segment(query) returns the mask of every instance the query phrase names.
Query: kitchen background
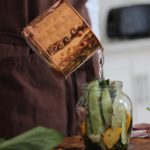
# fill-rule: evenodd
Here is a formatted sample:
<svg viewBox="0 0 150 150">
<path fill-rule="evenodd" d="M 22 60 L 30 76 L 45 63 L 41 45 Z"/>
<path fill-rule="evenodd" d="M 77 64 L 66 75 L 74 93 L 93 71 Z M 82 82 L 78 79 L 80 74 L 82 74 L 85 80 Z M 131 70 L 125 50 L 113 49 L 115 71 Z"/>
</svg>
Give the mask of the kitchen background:
<svg viewBox="0 0 150 150">
<path fill-rule="evenodd" d="M 150 0 L 113 0 L 109 1 L 103 0 L 89 0 L 87 5 L 92 22 L 92 26 L 93 30 L 100 40 L 104 48 L 104 53 L 105 61 L 104 68 L 105 78 L 108 78 L 112 80 L 119 80 L 123 81 L 124 85 L 124 90 L 131 99 L 133 104 L 133 123 L 150 123 L 150 112 L 145 108 L 150 107 L 150 37 L 144 38 L 146 37 L 127 39 L 121 39 L 117 38 L 113 39 L 108 37 L 107 32 L 107 23 L 108 15 L 109 11 L 113 8 L 117 8 L 126 6 L 130 6 L 140 4 L 150 4 Z M 141 27 L 143 20 L 141 19 L 139 13 L 138 15 L 134 15 L 130 14 L 125 17 L 126 21 L 130 22 L 130 26 L 125 26 L 127 31 L 131 32 L 131 28 L 134 32 L 134 25 L 131 24 L 136 22 L 130 20 L 130 16 L 136 17 L 135 20 L 142 20 L 137 27 Z M 150 13 L 145 15 L 150 16 Z"/>
</svg>

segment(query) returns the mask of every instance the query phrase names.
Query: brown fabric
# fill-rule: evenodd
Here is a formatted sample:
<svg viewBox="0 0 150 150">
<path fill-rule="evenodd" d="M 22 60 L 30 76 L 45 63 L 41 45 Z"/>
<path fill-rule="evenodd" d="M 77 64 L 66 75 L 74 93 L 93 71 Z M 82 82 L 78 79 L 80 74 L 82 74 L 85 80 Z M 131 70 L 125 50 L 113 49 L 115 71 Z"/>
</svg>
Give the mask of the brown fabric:
<svg viewBox="0 0 150 150">
<path fill-rule="evenodd" d="M 46 9 L 51 6 L 54 0 L 1 0 L 0 3 L 0 72 L 0 121 L 1 119 L 0 128 L 0 137 L 9 138 L 21 133 L 29 129 L 39 125 L 51 128 L 54 128 L 66 135 L 73 135 L 77 133 L 77 120 L 75 108 L 76 103 L 81 93 L 79 88 L 81 84 L 86 82 L 90 80 L 95 77 L 93 67 L 92 59 L 87 62 L 84 66 L 79 69 L 69 77 L 66 81 L 58 79 L 36 54 L 32 53 L 33 52 L 26 44 L 22 37 L 21 32 L 22 28 L 33 19 L 42 12 Z M 82 1 L 72 0 L 71 4 L 76 7 L 78 11 L 82 13 L 83 17 L 85 14 L 85 19 L 88 20 L 87 11 L 83 5 L 85 4 L 85 0 Z"/>
<path fill-rule="evenodd" d="M 7 36 L 11 36 L 15 38 L 22 38 L 21 32 L 23 27 L 25 27 L 27 23 L 28 23 L 34 19 L 36 17 L 42 12 L 46 9 L 50 7 L 56 0 L 12 0 L 14 1 L 6 0 L 1 0 L 0 3 L 0 20 L 4 23 L 0 23 L 0 35 Z M 89 19 L 87 15 L 87 10 L 84 8 L 83 10 L 84 3 L 85 5 L 85 0 L 78 1 L 72 0 L 68 0 L 80 13 L 88 22 L 89 20 Z"/>
</svg>

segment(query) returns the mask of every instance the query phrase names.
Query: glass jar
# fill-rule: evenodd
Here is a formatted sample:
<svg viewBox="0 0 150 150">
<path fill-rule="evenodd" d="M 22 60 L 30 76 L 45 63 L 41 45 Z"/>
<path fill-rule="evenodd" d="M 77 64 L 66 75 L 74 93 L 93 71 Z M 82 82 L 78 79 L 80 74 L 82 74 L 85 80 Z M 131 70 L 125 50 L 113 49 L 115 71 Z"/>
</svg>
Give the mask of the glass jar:
<svg viewBox="0 0 150 150">
<path fill-rule="evenodd" d="M 132 120 L 132 104 L 129 97 L 122 91 L 123 85 L 124 84 L 120 81 L 114 81 L 110 83 L 108 80 L 98 81 L 100 80 L 96 80 L 82 86 L 82 95 L 79 100 L 77 106 L 77 110 L 79 121 L 79 126 L 80 132 L 84 140 L 87 149 L 98 150 L 126 150 L 129 142 L 130 132 L 131 134 Z"/>
</svg>

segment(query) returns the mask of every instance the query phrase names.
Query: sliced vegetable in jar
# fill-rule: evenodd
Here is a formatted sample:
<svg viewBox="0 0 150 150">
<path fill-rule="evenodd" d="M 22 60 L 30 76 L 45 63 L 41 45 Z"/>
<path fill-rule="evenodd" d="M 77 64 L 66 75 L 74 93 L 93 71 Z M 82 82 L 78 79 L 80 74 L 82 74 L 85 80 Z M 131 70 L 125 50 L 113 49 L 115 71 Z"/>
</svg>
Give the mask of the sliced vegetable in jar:
<svg viewBox="0 0 150 150">
<path fill-rule="evenodd" d="M 104 118 L 105 126 L 107 128 L 109 128 L 111 125 L 112 109 L 112 103 L 110 95 L 107 81 L 104 80 L 100 82 L 100 84 L 102 91 L 101 100 L 102 110 L 102 114 Z"/>
<path fill-rule="evenodd" d="M 130 127 L 132 122 L 132 118 L 129 112 L 127 112 L 126 115 L 126 132 L 127 134 Z"/>
<path fill-rule="evenodd" d="M 90 88 L 88 98 L 89 109 L 90 121 L 93 133 L 92 136 L 90 134 L 91 141 L 93 136 L 93 141 L 95 141 L 95 137 L 97 138 L 99 135 L 99 142 L 101 137 L 101 136 L 105 129 L 101 115 L 99 105 L 99 103 L 101 95 L 101 91 L 99 87 L 100 86 L 92 86 L 94 87 Z"/>
<path fill-rule="evenodd" d="M 121 128 L 110 128 L 108 129 L 107 129 L 103 135 L 103 136 L 102 140 L 107 147 L 108 149 L 112 149 L 113 146 L 116 145 L 120 137 L 121 133 Z"/>
</svg>

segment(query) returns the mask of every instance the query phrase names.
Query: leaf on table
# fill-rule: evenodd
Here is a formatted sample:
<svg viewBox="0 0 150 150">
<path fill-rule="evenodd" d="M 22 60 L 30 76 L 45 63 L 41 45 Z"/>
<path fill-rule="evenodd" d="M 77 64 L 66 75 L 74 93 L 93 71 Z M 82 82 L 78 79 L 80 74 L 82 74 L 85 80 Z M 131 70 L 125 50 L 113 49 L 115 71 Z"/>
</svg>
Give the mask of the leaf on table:
<svg viewBox="0 0 150 150">
<path fill-rule="evenodd" d="M 150 107 L 145 108 L 150 111 Z"/>
<path fill-rule="evenodd" d="M 0 144 L 6 140 L 4 139 L 0 139 Z"/>
<path fill-rule="evenodd" d="M 60 143 L 61 143 L 64 138 L 64 136 L 60 133 L 53 129 L 50 129 L 41 127 L 37 127 L 35 128 L 30 130 L 24 133 L 13 138 L 0 143 L 0 150 L 51 150 L 55 147 Z"/>
</svg>

